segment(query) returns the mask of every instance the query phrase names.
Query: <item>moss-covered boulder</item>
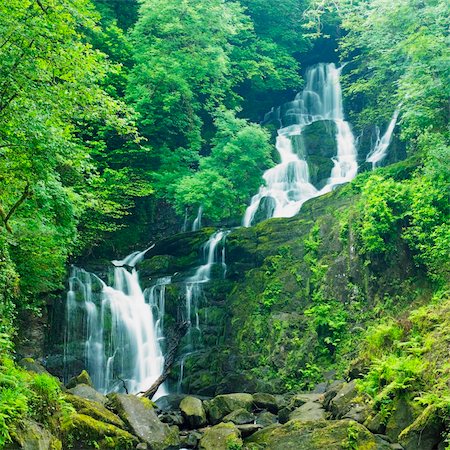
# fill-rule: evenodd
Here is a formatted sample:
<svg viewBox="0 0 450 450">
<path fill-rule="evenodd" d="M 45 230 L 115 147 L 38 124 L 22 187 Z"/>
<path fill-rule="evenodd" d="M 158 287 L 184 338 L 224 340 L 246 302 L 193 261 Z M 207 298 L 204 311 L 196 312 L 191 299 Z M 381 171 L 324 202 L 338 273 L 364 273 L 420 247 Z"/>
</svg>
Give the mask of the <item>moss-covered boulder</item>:
<svg viewBox="0 0 450 450">
<path fill-rule="evenodd" d="M 20 449 L 27 450 L 62 450 L 62 442 L 54 436 L 46 429 L 39 424 L 31 420 L 23 420 L 16 428 L 12 434 L 13 442 L 4 447 L 5 450 L 16 450 Z"/>
<path fill-rule="evenodd" d="M 79 375 L 74 377 L 70 379 L 66 386 L 68 389 L 73 388 L 78 385 L 81 384 L 87 385 L 93 388 L 93 384 L 91 378 L 86 370 L 83 370 Z"/>
<path fill-rule="evenodd" d="M 140 439 L 148 444 L 151 450 L 163 450 L 179 444 L 179 438 L 176 427 L 170 427 L 160 421 L 150 401 L 132 395 L 115 393 L 108 396 L 111 406 L 118 414 L 125 423 L 129 431 Z"/>
<path fill-rule="evenodd" d="M 18 363 L 18 365 L 28 371 L 34 372 L 38 374 L 47 374 L 51 375 L 49 373 L 43 365 L 32 358 L 22 358 Z"/>
<path fill-rule="evenodd" d="M 241 393 L 234 393 L 232 394 L 227 394 L 219 395 L 212 399 L 204 403 L 210 422 L 214 424 L 219 423 L 225 416 L 234 411 L 240 409 L 244 409 L 251 412 L 253 405 L 253 397 L 251 394 Z"/>
<path fill-rule="evenodd" d="M 273 425 L 255 433 L 245 441 L 246 446 L 243 448 L 253 449 L 257 447 L 269 450 L 321 450 L 325 449 L 330 450 L 345 450 L 349 449 L 370 450 L 386 450 L 390 449 L 390 445 L 384 445 L 377 442 L 375 436 L 370 433 L 365 427 L 351 420 L 328 421 L 322 420 L 306 422 L 299 420 L 293 420 L 283 425 Z"/>
<path fill-rule="evenodd" d="M 331 400 L 330 405 L 330 409 L 333 417 L 338 419 L 344 417 L 352 408 L 357 402 L 354 400 L 360 395 L 357 389 L 355 380 L 350 381 L 352 382 L 345 383 L 337 393 L 335 397 Z"/>
<path fill-rule="evenodd" d="M 243 443 L 241 439 L 239 429 L 232 423 L 221 423 L 207 429 L 204 434 L 199 443 L 199 450 L 229 450 L 232 448 L 241 448 Z"/>
<path fill-rule="evenodd" d="M 266 410 L 272 413 L 277 413 L 279 408 L 278 403 L 274 395 L 267 393 L 253 393 L 253 399 L 255 407 L 259 409 Z"/>
<path fill-rule="evenodd" d="M 107 397 L 101 394 L 89 385 L 85 384 L 77 384 L 76 386 L 68 390 L 68 392 L 76 396 L 105 405 L 108 401 Z"/>
<path fill-rule="evenodd" d="M 386 426 L 386 435 L 394 441 L 396 441 L 401 432 L 412 424 L 422 411 L 420 407 L 408 396 L 401 396 L 395 398 L 391 407 L 391 411 Z"/>
<path fill-rule="evenodd" d="M 138 444 L 138 439 L 130 433 L 115 426 L 95 419 L 87 415 L 75 413 L 64 419 L 61 426 L 61 433 L 63 440 L 64 448 L 68 448 L 76 450 L 104 449 L 125 450 L 132 449 Z"/>
<path fill-rule="evenodd" d="M 312 421 L 316 420 L 325 419 L 329 416 L 321 404 L 314 402 L 308 402 L 297 408 L 292 411 L 289 416 L 289 420 L 293 420 L 295 419 L 305 421 Z"/>
<path fill-rule="evenodd" d="M 433 405 L 429 405 L 423 412 L 414 422 L 400 433 L 398 440 L 405 450 L 414 450 L 418 449 L 425 450 L 432 450 L 438 445 L 441 439 L 441 434 L 444 428 L 444 424 L 438 409 Z"/>
<path fill-rule="evenodd" d="M 124 422 L 116 415 L 106 408 L 100 403 L 70 394 L 65 394 L 64 399 L 72 404 L 78 413 L 82 414 L 87 415 L 97 420 L 114 425 L 120 428 L 124 428 L 125 426 Z"/>
<path fill-rule="evenodd" d="M 227 415 L 223 418 L 223 422 L 231 422 L 237 425 L 242 425 L 252 423 L 255 421 L 255 415 L 251 412 L 245 409 L 240 409 L 236 410 Z"/>
<path fill-rule="evenodd" d="M 187 396 L 180 403 L 180 409 L 183 416 L 187 425 L 191 428 L 197 428 L 206 425 L 206 413 L 201 400 L 195 397 Z"/>
</svg>

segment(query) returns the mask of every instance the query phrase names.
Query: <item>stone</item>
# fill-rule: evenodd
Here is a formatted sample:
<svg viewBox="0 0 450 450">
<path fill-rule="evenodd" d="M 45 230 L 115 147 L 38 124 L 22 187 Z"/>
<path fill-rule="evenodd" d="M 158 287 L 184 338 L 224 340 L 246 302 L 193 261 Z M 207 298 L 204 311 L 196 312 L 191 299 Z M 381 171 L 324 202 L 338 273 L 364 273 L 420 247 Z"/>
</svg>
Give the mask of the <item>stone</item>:
<svg viewBox="0 0 450 450">
<path fill-rule="evenodd" d="M 79 375 L 74 377 L 70 379 L 66 386 L 68 389 L 73 388 L 77 385 L 80 384 L 84 384 L 93 387 L 93 384 L 91 379 L 89 375 L 86 370 L 83 370 Z"/>
<path fill-rule="evenodd" d="M 64 418 L 61 427 L 61 434 L 63 437 L 64 448 L 84 450 L 97 448 L 98 449 L 120 448 L 122 450 L 134 449 L 138 442 L 137 438 L 128 432 L 113 425 L 105 423 L 83 414 L 76 413 Z"/>
<path fill-rule="evenodd" d="M 278 419 L 279 418 L 275 415 L 267 411 L 263 411 L 265 412 L 258 413 L 256 418 L 255 423 L 263 426 L 264 427 L 277 423 Z"/>
<path fill-rule="evenodd" d="M 148 445 L 145 443 L 140 443 L 136 446 L 136 450 L 148 450 Z"/>
<path fill-rule="evenodd" d="M 279 409 L 277 401 L 274 395 L 266 393 L 254 393 L 253 398 L 254 404 L 256 408 L 268 410 L 270 412 L 276 414 Z"/>
<path fill-rule="evenodd" d="M 319 420 L 306 422 L 299 420 L 292 420 L 283 425 L 275 425 L 262 429 L 246 439 L 245 443 L 251 448 L 250 444 L 256 444 L 267 450 L 342 450 L 346 448 L 351 448 L 369 450 L 390 450 L 390 445 L 377 443 L 375 437 L 362 425 L 354 421 L 345 419 L 334 421 Z"/>
<path fill-rule="evenodd" d="M 364 424 L 371 432 L 377 434 L 381 434 L 385 432 L 386 428 L 386 426 L 384 422 L 384 416 L 383 414 L 379 412 L 373 416 L 369 416 Z"/>
<path fill-rule="evenodd" d="M 426 450 L 432 450 L 438 445 L 441 439 L 441 435 L 444 428 L 444 424 L 440 416 L 437 408 L 433 405 L 429 405 L 413 423 L 401 432 L 398 438 L 399 442 L 405 450 L 413 450 L 417 449 Z"/>
<path fill-rule="evenodd" d="M 220 423 L 220 424 L 207 428 L 199 443 L 199 450 L 229 450 L 234 444 L 238 449 L 243 443 L 238 428 L 233 423 Z"/>
<path fill-rule="evenodd" d="M 23 420 L 12 434 L 14 442 L 5 446 L 4 449 L 7 450 L 21 449 L 26 450 L 62 450 L 62 442 L 39 424 L 30 420 Z"/>
<path fill-rule="evenodd" d="M 32 358 L 22 358 L 18 363 L 18 365 L 28 371 L 34 372 L 38 374 L 46 374 L 50 375 L 50 374 L 42 364 L 36 361 Z"/>
<path fill-rule="evenodd" d="M 229 414 L 227 415 L 223 418 L 223 422 L 232 422 L 237 425 L 240 425 L 252 423 L 255 421 L 255 415 L 252 413 L 246 410 L 247 409 L 240 408 L 240 409 L 233 411 Z"/>
<path fill-rule="evenodd" d="M 115 393 L 107 395 L 110 401 L 110 405 L 116 410 L 118 414 L 128 427 L 129 431 L 140 439 L 148 444 L 151 450 L 163 450 L 178 444 L 179 440 L 178 433 L 175 428 L 171 428 L 166 424 L 162 423 L 157 416 L 151 402 L 146 399 L 132 395 Z"/>
<path fill-rule="evenodd" d="M 242 437 L 245 438 L 249 436 L 263 428 L 261 425 L 252 423 L 250 424 L 245 424 L 237 425 L 237 427 L 240 432 Z"/>
<path fill-rule="evenodd" d="M 171 411 L 173 412 L 162 412 L 164 413 L 158 415 L 159 419 L 164 423 L 166 423 L 170 425 L 174 425 L 181 426 L 183 425 L 185 421 L 181 413 L 182 412 L 175 411 Z"/>
<path fill-rule="evenodd" d="M 186 394 L 171 394 L 160 397 L 155 402 L 155 403 L 158 408 L 163 411 L 170 411 L 178 409 L 181 402 L 186 396 Z"/>
<path fill-rule="evenodd" d="M 394 399 L 392 410 L 386 425 L 386 434 L 394 441 L 396 441 L 401 432 L 414 422 L 415 419 L 419 416 L 420 412 L 415 404 L 413 404 L 413 401 L 405 397 L 398 397 Z"/>
<path fill-rule="evenodd" d="M 228 414 L 238 409 L 246 409 L 247 411 L 251 411 L 253 406 L 253 397 L 251 394 L 241 393 L 235 393 L 233 394 L 227 394 L 219 395 L 212 399 L 204 402 L 205 408 L 207 411 L 208 417 L 212 424 L 217 424 Z"/>
<path fill-rule="evenodd" d="M 307 403 L 314 402 L 318 402 L 322 400 L 323 399 L 323 395 L 318 393 L 303 393 L 301 394 L 297 394 L 292 397 L 290 401 L 290 406 L 295 408 L 300 407 L 305 404 Z"/>
<path fill-rule="evenodd" d="M 344 417 L 351 409 L 355 404 L 355 399 L 359 394 L 356 385 L 355 380 L 344 384 L 331 401 L 329 407 L 334 418 L 339 419 Z"/>
<path fill-rule="evenodd" d="M 293 420 L 295 419 L 305 421 L 310 421 L 323 419 L 327 419 L 327 413 L 320 403 L 310 402 L 304 404 L 298 408 L 294 409 L 289 416 L 289 420 Z"/>
<path fill-rule="evenodd" d="M 184 447 L 197 448 L 199 440 L 201 439 L 202 435 L 203 434 L 199 432 L 194 430 L 195 431 L 191 431 L 184 434 L 180 434 L 180 447 Z"/>
<path fill-rule="evenodd" d="M 190 428 L 198 428 L 204 426 L 206 423 L 206 413 L 201 400 L 197 398 L 190 396 L 186 396 L 181 402 L 179 406 L 182 414 L 187 424 Z"/>
<path fill-rule="evenodd" d="M 89 385 L 85 384 L 77 384 L 74 388 L 68 389 L 68 392 L 79 397 L 81 397 L 91 401 L 94 401 L 103 405 L 105 405 L 108 401 L 107 397 L 101 394 Z"/>
<path fill-rule="evenodd" d="M 125 426 L 124 422 L 116 415 L 109 410 L 105 408 L 102 404 L 80 397 L 70 394 L 65 394 L 65 400 L 72 404 L 78 413 L 82 414 L 87 415 L 97 420 L 111 424 L 121 428 Z"/>
<path fill-rule="evenodd" d="M 337 380 L 339 381 L 335 381 L 331 384 L 329 386 L 323 397 L 323 403 L 325 408 L 329 410 L 330 404 L 331 402 L 344 385 L 344 381 Z"/>
<path fill-rule="evenodd" d="M 350 419 L 360 423 L 363 425 L 369 416 L 371 408 L 368 404 L 364 404 L 360 403 L 351 407 L 351 409 L 342 417 L 345 419 Z"/>
</svg>

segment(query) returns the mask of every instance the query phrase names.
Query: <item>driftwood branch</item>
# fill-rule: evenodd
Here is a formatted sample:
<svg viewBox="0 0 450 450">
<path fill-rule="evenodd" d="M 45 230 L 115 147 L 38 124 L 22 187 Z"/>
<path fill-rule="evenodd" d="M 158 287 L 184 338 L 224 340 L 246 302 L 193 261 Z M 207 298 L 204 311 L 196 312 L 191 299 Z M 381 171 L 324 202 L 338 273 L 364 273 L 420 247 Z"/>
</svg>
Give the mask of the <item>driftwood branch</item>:
<svg viewBox="0 0 450 450">
<path fill-rule="evenodd" d="M 175 356 L 180 342 L 186 333 L 189 327 L 189 322 L 183 322 L 175 331 L 171 337 L 165 357 L 163 373 L 161 375 L 153 384 L 147 391 L 140 393 L 143 397 L 152 398 L 157 391 L 159 387 L 168 377 L 170 373 L 175 360 Z"/>
</svg>

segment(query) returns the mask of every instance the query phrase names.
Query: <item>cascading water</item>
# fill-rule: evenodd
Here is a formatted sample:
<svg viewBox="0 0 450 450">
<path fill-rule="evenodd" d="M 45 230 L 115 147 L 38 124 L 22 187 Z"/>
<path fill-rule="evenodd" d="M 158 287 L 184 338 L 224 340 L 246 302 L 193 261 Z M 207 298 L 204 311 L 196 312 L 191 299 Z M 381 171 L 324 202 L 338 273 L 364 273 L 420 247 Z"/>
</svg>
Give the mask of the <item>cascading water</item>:
<svg viewBox="0 0 450 450">
<path fill-rule="evenodd" d="M 187 333 L 187 344 L 184 350 L 180 365 L 180 375 L 178 383 L 178 389 L 180 392 L 184 374 L 184 362 L 187 357 L 196 351 L 193 334 L 201 334 L 199 315 L 199 309 L 200 303 L 203 293 L 203 285 L 211 280 L 211 272 L 214 266 L 220 264 L 224 278 L 226 273 L 225 250 L 225 245 L 226 237 L 230 232 L 230 230 L 214 232 L 203 246 L 203 259 L 205 263 L 197 268 L 195 274 L 186 280 L 185 293 L 185 319 L 190 324 Z"/>
<path fill-rule="evenodd" d="M 192 227 L 192 231 L 198 231 L 202 226 L 202 220 L 203 208 L 201 205 L 198 210 L 197 215 L 193 223 Z"/>
<path fill-rule="evenodd" d="M 377 165 L 386 157 L 388 148 L 392 140 L 393 132 L 396 125 L 399 113 L 399 107 L 394 112 L 394 113 L 390 122 L 384 134 L 380 138 L 380 130 L 378 126 L 376 128 L 377 138 L 375 144 L 373 148 L 366 157 L 366 161 L 372 163 L 372 169 L 375 169 Z"/>
<path fill-rule="evenodd" d="M 265 172 L 263 176 L 265 184 L 253 198 L 244 216 L 243 225 L 247 227 L 251 225 L 263 199 L 270 197 L 273 201 L 273 206 L 267 213 L 267 217 L 291 217 L 298 213 L 303 203 L 312 198 L 331 191 L 336 185 L 350 181 L 356 176 L 358 168 L 355 141 L 349 124 L 344 118 L 340 80 L 341 68 L 336 68 L 334 64 L 319 64 L 307 70 L 305 89 L 296 96 L 295 100 L 269 113 L 271 121 L 277 121 L 280 127 L 276 143 L 276 147 L 281 160 L 279 164 Z M 336 128 L 336 137 L 337 153 L 333 160 L 333 168 L 325 186 L 319 190 L 310 181 L 308 164 L 304 156 L 294 152 L 292 140 L 294 136 L 301 136 L 304 128 L 318 121 L 333 121 Z"/>
<path fill-rule="evenodd" d="M 147 390 L 162 373 L 164 362 L 161 346 L 162 334 L 162 319 L 164 312 L 164 285 L 171 281 L 166 279 L 158 280 L 155 286 L 145 296 L 139 284 L 138 273 L 134 267 L 143 257 L 145 252 L 135 252 L 120 261 L 114 261 L 114 286 L 109 286 L 98 277 L 81 269 L 73 267 L 69 283 L 66 308 L 65 362 L 67 363 L 71 351 L 77 342 L 84 342 L 82 351 L 85 361 L 85 365 L 93 380 L 94 386 L 101 392 L 126 390 L 131 393 Z M 165 387 L 161 386 L 156 396 L 165 395 Z"/>
</svg>

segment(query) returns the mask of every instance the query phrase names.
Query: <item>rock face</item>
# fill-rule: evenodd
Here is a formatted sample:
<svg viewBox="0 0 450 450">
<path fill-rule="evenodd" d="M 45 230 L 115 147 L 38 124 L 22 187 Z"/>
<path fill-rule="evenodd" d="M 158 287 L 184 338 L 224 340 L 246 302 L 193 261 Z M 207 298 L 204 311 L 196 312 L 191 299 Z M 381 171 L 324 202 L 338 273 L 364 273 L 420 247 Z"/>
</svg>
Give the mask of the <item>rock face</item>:
<svg viewBox="0 0 450 450">
<path fill-rule="evenodd" d="M 240 433 L 236 425 L 229 423 L 222 423 L 207 429 L 204 434 L 199 443 L 199 450 L 228 450 L 231 448 L 241 448 L 243 443 L 240 437 Z"/>
<path fill-rule="evenodd" d="M 240 409 L 244 409 L 248 411 L 251 411 L 253 404 L 253 397 L 251 394 L 241 393 L 236 393 L 234 394 L 228 394 L 220 395 L 209 401 L 205 402 L 205 405 L 209 419 L 214 424 L 220 422 L 225 416 L 234 411 Z"/>
<path fill-rule="evenodd" d="M 365 427 L 353 421 L 349 420 L 329 421 L 321 420 L 306 422 L 299 420 L 292 420 L 281 426 L 277 425 L 272 426 L 257 432 L 246 440 L 247 448 L 252 448 L 249 444 L 257 444 L 267 450 L 343 450 L 351 448 L 369 450 L 388 450 L 391 446 L 377 443 L 375 436 L 370 433 Z"/>
<path fill-rule="evenodd" d="M 121 394 L 109 394 L 111 405 L 126 424 L 130 431 L 141 440 L 147 443 L 152 450 L 164 450 L 178 443 L 178 433 L 176 429 L 171 429 L 167 424 L 163 424 L 158 418 L 149 401 L 145 402 L 146 399 L 141 399 L 133 395 Z"/>
<path fill-rule="evenodd" d="M 196 397 L 186 396 L 181 402 L 179 406 L 182 414 L 187 424 L 191 428 L 197 428 L 206 425 L 206 413 L 203 407 L 202 401 Z"/>
</svg>

